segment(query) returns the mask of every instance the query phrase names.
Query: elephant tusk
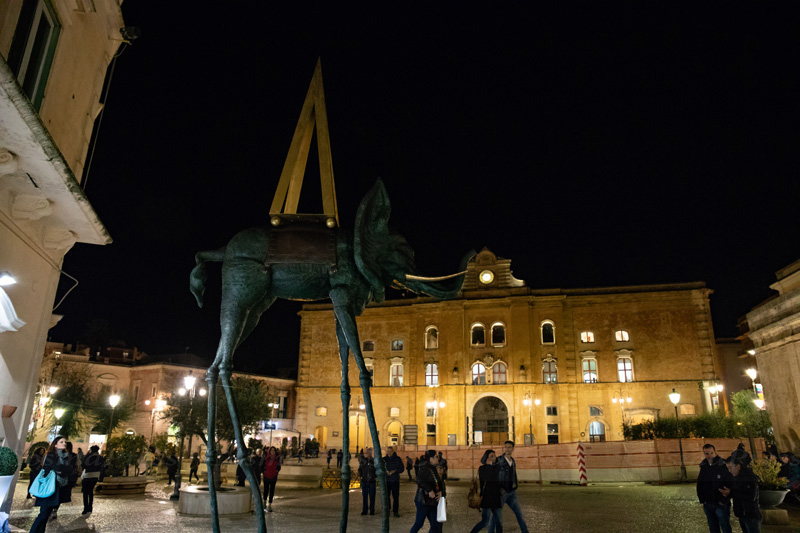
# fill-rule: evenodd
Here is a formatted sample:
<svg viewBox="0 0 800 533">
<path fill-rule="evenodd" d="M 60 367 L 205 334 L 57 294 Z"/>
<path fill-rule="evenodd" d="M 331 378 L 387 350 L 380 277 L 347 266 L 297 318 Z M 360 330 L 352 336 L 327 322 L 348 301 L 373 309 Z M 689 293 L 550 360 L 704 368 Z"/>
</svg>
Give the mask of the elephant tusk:
<svg viewBox="0 0 800 533">
<path fill-rule="evenodd" d="M 428 277 L 406 274 L 406 279 L 410 280 L 428 282 L 433 282 L 442 281 L 454 278 L 463 275 L 467 273 L 467 270 L 446 276 L 434 277 Z"/>
</svg>

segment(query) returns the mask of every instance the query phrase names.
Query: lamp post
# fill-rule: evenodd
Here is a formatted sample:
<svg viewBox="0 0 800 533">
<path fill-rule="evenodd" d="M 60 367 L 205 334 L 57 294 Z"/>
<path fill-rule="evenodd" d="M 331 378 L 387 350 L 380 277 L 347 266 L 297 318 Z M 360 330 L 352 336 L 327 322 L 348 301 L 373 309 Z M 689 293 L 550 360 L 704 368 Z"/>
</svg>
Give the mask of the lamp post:
<svg viewBox="0 0 800 533">
<path fill-rule="evenodd" d="M 436 398 L 436 394 L 434 391 L 433 401 L 426 402 L 426 409 L 433 409 L 434 427 L 434 447 L 436 444 L 436 439 L 438 431 L 438 424 L 437 420 L 438 416 L 438 409 L 446 406 L 445 402 L 441 401 L 437 402 Z"/>
<path fill-rule="evenodd" d="M 680 482 L 687 482 L 687 475 L 685 466 L 683 453 L 681 436 L 679 428 L 679 423 L 677 406 L 680 401 L 680 393 L 677 393 L 673 387 L 672 393 L 669 394 L 670 401 L 673 403 L 675 409 L 676 421 L 676 428 L 678 433 L 679 443 L 680 456 L 681 460 L 681 473 Z"/>
<path fill-rule="evenodd" d="M 184 387 L 178 390 L 179 395 L 184 396 L 188 395 L 189 401 L 189 406 L 188 417 L 191 418 L 192 414 L 193 400 L 197 392 L 202 396 L 206 395 L 206 390 L 201 388 L 198 392 L 195 388 L 196 380 L 191 370 L 189 374 L 183 378 Z M 181 478 L 185 433 L 185 421 L 181 428 L 181 437 L 179 455 L 179 463 L 175 478 L 175 486 L 173 494 L 170 496 L 170 500 L 179 500 L 180 496 Z M 192 438 L 193 434 L 191 434 L 189 440 L 190 454 L 191 452 Z"/>
<path fill-rule="evenodd" d="M 56 426 L 58 426 L 60 431 L 60 419 L 63 415 L 65 411 L 66 410 L 62 408 L 58 408 L 54 410 L 54 415 L 56 419 Z"/>
<path fill-rule="evenodd" d="M 746 370 L 746 373 L 751 380 L 752 385 L 754 393 L 757 393 L 756 389 L 755 380 L 756 376 L 757 378 L 757 370 L 754 368 L 750 368 Z"/>
<path fill-rule="evenodd" d="M 356 427 L 357 431 L 356 448 L 356 455 L 359 451 L 359 434 L 360 426 L 359 422 L 361 411 L 365 410 L 365 404 L 362 403 L 360 395 L 358 398 L 358 409 L 356 412 Z M 351 410 L 354 408 L 351 406 Z"/>
<path fill-rule="evenodd" d="M 624 439 L 624 423 L 625 425 L 624 413 L 625 403 L 632 403 L 632 398 L 629 394 L 623 395 L 622 389 L 620 387 L 619 391 L 619 395 L 612 398 L 612 403 L 619 403 L 621 411 L 622 422 L 623 430 L 623 441 Z"/>
<path fill-rule="evenodd" d="M 523 400 L 523 404 L 529 408 L 529 424 L 530 444 L 532 445 L 535 443 L 532 428 L 532 407 L 535 403 L 536 406 L 540 405 L 541 401 L 539 398 L 533 399 L 532 395 L 530 391 L 525 394 L 525 398 Z"/>
<path fill-rule="evenodd" d="M 120 396 L 115 394 L 110 396 L 108 400 L 112 410 L 109 424 L 106 442 L 106 450 L 108 450 L 108 445 L 111 435 L 113 428 L 113 424 L 115 408 L 120 402 Z"/>
</svg>

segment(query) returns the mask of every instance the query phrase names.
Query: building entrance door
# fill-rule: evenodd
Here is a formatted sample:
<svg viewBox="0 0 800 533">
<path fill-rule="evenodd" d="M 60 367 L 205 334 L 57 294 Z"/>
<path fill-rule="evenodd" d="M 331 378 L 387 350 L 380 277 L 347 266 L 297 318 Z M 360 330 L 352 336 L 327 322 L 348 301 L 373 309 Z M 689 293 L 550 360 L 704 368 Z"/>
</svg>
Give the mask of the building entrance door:
<svg viewBox="0 0 800 533">
<path fill-rule="evenodd" d="M 473 410 L 473 431 L 482 431 L 483 444 L 488 445 L 502 444 L 509 439 L 508 426 L 508 411 L 506 406 L 503 401 L 496 397 L 491 396 L 483 398 L 477 402 Z"/>
</svg>

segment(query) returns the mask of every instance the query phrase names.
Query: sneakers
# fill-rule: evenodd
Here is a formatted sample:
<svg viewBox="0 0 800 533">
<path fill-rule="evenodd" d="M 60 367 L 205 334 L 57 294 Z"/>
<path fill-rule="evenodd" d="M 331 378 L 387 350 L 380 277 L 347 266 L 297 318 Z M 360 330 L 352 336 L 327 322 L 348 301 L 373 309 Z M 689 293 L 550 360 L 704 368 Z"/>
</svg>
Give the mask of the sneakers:
<svg viewBox="0 0 800 533">
<path fill-rule="evenodd" d="M 272 503 L 268 504 L 267 511 L 271 513 L 272 511 L 273 513 L 273 509 L 271 504 Z"/>
</svg>

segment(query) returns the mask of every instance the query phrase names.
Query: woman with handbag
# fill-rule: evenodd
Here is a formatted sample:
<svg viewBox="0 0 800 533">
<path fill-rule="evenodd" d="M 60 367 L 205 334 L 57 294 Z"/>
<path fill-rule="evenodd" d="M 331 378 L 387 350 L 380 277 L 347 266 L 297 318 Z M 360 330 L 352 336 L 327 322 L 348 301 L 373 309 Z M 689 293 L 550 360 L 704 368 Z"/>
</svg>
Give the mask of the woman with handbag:
<svg viewBox="0 0 800 533">
<path fill-rule="evenodd" d="M 264 483 L 264 498 L 267 505 L 267 512 L 273 512 L 272 503 L 278 475 L 281 468 L 281 461 L 276 447 L 271 446 L 264 458 L 264 473 L 263 477 Z"/>
<path fill-rule="evenodd" d="M 482 466 L 478 469 L 480 489 L 480 497 L 481 521 L 473 527 L 470 533 L 477 533 L 485 527 L 488 528 L 488 533 L 502 533 L 502 504 L 501 489 L 498 477 L 498 472 L 496 466 L 496 455 L 495 451 L 490 449 L 485 452 L 481 460 Z"/>
<path fill-rule="evenodd" d="M 71 488 L 70 479 L 76 470 L 77 466 L 67 449 L 67 443 L 65 437 L 59 436 L 52 441 L 43 461 L 42 470 L 39 475 L 46 477 L 52 474 L 55 479 L 53 492 L 49 495 L 41 494 L 34 494 L 36 498 L 35 505 L 40 507 L 40 511 L 31 528 L 30 533 L 43 533 L 46 528 L 47 522 L 54 510 L 58 508 L 61 503 L 71 502 Z M 33 490 L 36 491 L 36 482 Z"/>
<path fill-rule="evenodd" d="M 418 486 L 414 500 L 417 512 L 415 522 L 409 533 L 416 533 L 423 527 L 426 517 L 430 524 L 430 533 L 441 533 L 442 525 L 437 519 L 437 509 L 440 499 L 446 495 L 445 485 L 437 471 L 438 458 L 435 450 L 428 450 L 422 457 L 416 481 Z"/>
</svg>

